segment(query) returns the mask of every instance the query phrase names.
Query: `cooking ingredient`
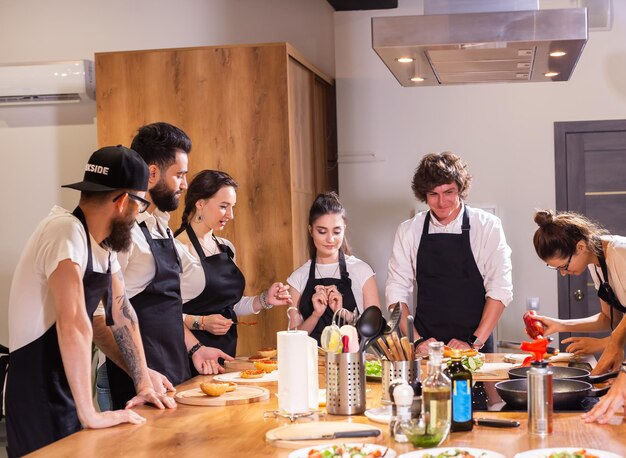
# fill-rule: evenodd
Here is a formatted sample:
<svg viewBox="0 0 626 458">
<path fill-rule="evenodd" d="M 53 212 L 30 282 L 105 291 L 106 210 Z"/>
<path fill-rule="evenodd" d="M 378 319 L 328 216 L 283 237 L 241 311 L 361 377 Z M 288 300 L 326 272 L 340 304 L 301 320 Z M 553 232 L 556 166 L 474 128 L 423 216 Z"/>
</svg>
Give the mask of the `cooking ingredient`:
<svg viewBox="0 0 626 458">
<path fill-rule="evenodd" d="M 269 373 L 273 371 L 278 369 L 278 366 L 277 361 L 264 360 L 266 361 L 255 361 L 254 364 L 255 368 L 264 372 Z"/>
<path fill-rule="evenodd" d="M 451 450 L 445 451 L 436 455 L 432 454 L 426 454 L 422 455 L 422 458 L 447 458 L 451 457 L 468 458 L 480 458 L 480 456 L 477 457 L 466 450 L 458 449 Z"/>
<path fill-rule="evenodd" d="M 382 365 L 380 361 L 381 360 L 375 360 L 371 361 L 366 361 L 365 364 L 365 371 L 367 376 L 383 377 L 382 376 Z"/>
<path fill-rule="evenodd" d="M 333 445 L 329 447 L 318 450 L 317 449 L 313 449 L 308 452 L 308 458 L 339 458 L 350 457 L 377 458 L 382 456 L 380 449 L 365 445 L 355 445 L 351 446 L 344 444 L 340 445 Z"/>
<path fill-rule="evenodd" d="M 543 337 L 545 331 L 544 326 L 542 322 L 536 319 L 536 313 L 533 309 L 524 313 L 523 318 L 525 326 L 525 330 L 529 337 L 536 340 L 539 336 Z"/>
<path fill-rule="evenodd" d="M 547 458 L 599 458 L 598 456 L 587 452 L 584 448 L 583 449 L 572 452 L 565 451 L 552 453 Z"/>
<path fill-rule="evenodd" d="M 257 351 L 258 354 L 265 357 L 269 358 L 276 357 L 277 355 L 277 350 L 276 348 L 266 347 L 267 348 L 262 348 Z"/>
<path fill-rule="evenodd" d="M 414 393 L 413 388 L 407 383 L 405 382 L 396 386 L 393 391 L 393 398 L 397 413 L 395 417 L 390 420 L 390 433 L 396 442 L 403 443 L 408 442 L 408 439 L 404 431 L 404 426 L 410 426 L 411 422 L 411 409 Z"/>
<path fill-rule="evenodd" d="M 462 365 L 471 372 L 473 372 L 479 369 L 483 366 L 484 362 L 483 358 L 476 356 L 462 356 L 461 361 Z M 448 361 L 448 365 L 449 367 L 452 361 Z"/>
<path fill-rule="evenodd" d="M 470 348 L 461 350 L 462 352 L 462 356 L 474 356 L 478 355 L 478 350 L 477 350 L 473 348 Z M 452 352 L 455 350 L 450 347 L 446 346 L 444 346 L 443 356 L 447 358 L 452 356 Z"/>
<path fill-rule="evenodd" d="M 443 342 L 430 342 L 429 348 L 428 374 L 422 385 L 423 406 L 422 413 L 423 421 L 426 422 L 426 426 L 425 435 L 442 433 L 444 439 L 447 435 L 450 427 L 451 409 L 451 403 L 450 380 L 441 370 L 443 347 Z"/>
<path fill-rule="evenodd" d="M 470 431 L 473 427 L 472 402 L 472 375 L 470 370 L 461 363 L 461 350 L 454 350 L 451 359 L 451 363 L 448 367 L 446 374 L 451 379 L 451 431 Z"/>
<path fill-rule="evenodd" d="M 217 397 L 225 393 L 229 388 L 229 383 L 201 383 L 200 386 L 201 391 L 209 396 Z"/>
<path fill-rule="evenodd" d="M 259 378 L 263 377 L 264 373 L 266 373 L 262 370 L 254 369 L 248 369 L 250 370 L 245 370 L 240 372 L 240 377 L 243 378 L 248 379 Z"/>
</svg>

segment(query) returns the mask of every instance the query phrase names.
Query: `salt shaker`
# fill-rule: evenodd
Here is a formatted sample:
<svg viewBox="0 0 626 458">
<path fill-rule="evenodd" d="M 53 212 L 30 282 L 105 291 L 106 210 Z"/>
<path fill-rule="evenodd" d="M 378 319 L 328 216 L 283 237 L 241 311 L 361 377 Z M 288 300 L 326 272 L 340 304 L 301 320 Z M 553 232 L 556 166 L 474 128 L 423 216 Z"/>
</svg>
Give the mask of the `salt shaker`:
<svg viewBox="0 0 626 458">
<path fill-rule="evenodd" d="M 396 442 L 402 443 L 409 442 L 404 430 L 403 426 L 410 426 L 411 420 L 411 408 L 413 400 L 414 392 L 413 388 L 407 383 L 396 385 L 393 392 L 394 396 L 394 404 L 396 405 L 397 413 L 395 422 L 390 423 L 390 433 Z"/>
<path fill-rule="evenodd" d="M 547 361 L 532 361 L 530 369 L 528 373 L 528 427 L 530 433 L 544 436 L 553 433 L 553 374 L 548 366 Z"/>
</svg>

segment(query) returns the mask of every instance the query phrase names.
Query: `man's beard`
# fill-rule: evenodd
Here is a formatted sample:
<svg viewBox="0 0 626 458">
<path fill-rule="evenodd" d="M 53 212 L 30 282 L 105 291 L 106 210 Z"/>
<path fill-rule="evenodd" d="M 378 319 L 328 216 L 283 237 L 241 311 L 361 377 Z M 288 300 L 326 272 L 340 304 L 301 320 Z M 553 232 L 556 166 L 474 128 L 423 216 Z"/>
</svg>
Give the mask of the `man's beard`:
<svg viewBox="0 0 626 458">
<path fill-rule="evenodd" d="M 111 230 L 110 234 L 102 243 L 102 245 L 116 252 L 127 252 L 131 246 L 132 242 L 131 230 L 135 220 L 131 213 L 130 215 L 115 218 L 111 223 Z"/>
<path fill-rule="evenodd" d="M 180 197 L 180 192 L 170 190 L 164 181 L 160 180 L 149 192 L 152 201 L 159 210 L 166 212 L 174 211 L 178 208 Z"/>
</svg>

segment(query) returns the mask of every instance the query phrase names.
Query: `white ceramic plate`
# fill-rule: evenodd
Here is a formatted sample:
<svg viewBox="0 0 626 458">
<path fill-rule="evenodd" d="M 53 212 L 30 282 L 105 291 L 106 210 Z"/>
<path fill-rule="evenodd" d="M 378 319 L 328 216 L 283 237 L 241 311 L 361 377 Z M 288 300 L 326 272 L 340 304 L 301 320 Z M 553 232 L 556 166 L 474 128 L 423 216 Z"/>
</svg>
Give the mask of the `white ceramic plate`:
<svg viewBox="0 0 626 458">
<path fill-rule="evenodd" d="M 362 447 L 362 451 L 367 453 L 374 452 L 377 450 L 384 454 L 386 450 L 385 458 L 395 458 L 397 455 L 394 450 L 382 445 L 364 443 L 346 443 L 341 445 L 352 447 L 357 446 Z M 288 455 L 288 458 L 307 458 L 309 451 L 314 450 L 323 451 L 323 450 L 331 447 L 338 444 L 322 444 L 324 445 L 313 446 L 299 449 L 292 452 Z"/>
<path fill-rule="evenodd" d="M 365 416 L 371 420 L 378 423 L 389 424 L 391 419 L 391 405 L 386 407 L 380 407 L 376 408 L 368 409 L 364 412 Z"/>
<path fill-rule="evenodd" d="M 455 451 L 465 451 L 473 455 L 477 458 L 506 458 L 505 456 L 499 453 L 488 450 L 475 448 L 463 447 L 445 447 L 441 448 L 434 448 L 415 451 L 400 455 L 399 458 L 420 458 L 429 455 L 437 456 L 438 454 L 447 453 L 449 454 L 445 456 L 455 457 L 454 456 Z"/>
<path fill-rule="evenodd" d="M 231 382 L 247 384 L 278 382 L 278 369 L 269 373 L 265 373 L 262 377 L 258 378 L 247 379 L 239 377 L 240 371 L 234 372 L 230 372 L 221 374 L 214 376 L 214 380 L 226 382 Z"/>
<path fill-rule="evenodd" d="M 623 456 L 610 452 L 600 450 L 581 447 L 557 447 L 553 448 L 547 448 L 528 451 L 516 454 L 514 458 L 547 458 L 550 454 L 560 452 L 568 452 L 572 453 L 584 449 L 588 453 L 599 457 L 600 458 L 623 458 Z"/>
</svg>

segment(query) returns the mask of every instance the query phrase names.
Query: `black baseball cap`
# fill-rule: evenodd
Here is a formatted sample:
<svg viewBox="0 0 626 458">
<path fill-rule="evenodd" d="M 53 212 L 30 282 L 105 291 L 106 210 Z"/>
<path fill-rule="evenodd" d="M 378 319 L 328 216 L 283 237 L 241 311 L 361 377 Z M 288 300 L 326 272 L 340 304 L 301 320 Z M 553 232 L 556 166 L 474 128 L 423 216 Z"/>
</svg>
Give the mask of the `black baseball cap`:
<svg viewBox="0 0 626 458">
<path fill-rule="evenodd" d="M 82 191 L 96 192 L 101 191 L 112 191 L 118 189 L 127 189 L 141 191 L 147 191 L 149 173 L 148 166 L 138 153 L 121 145 L 103 147 L 92 154 L 86 166 L 83 181 L 62 186 Z"/>
</svg>

